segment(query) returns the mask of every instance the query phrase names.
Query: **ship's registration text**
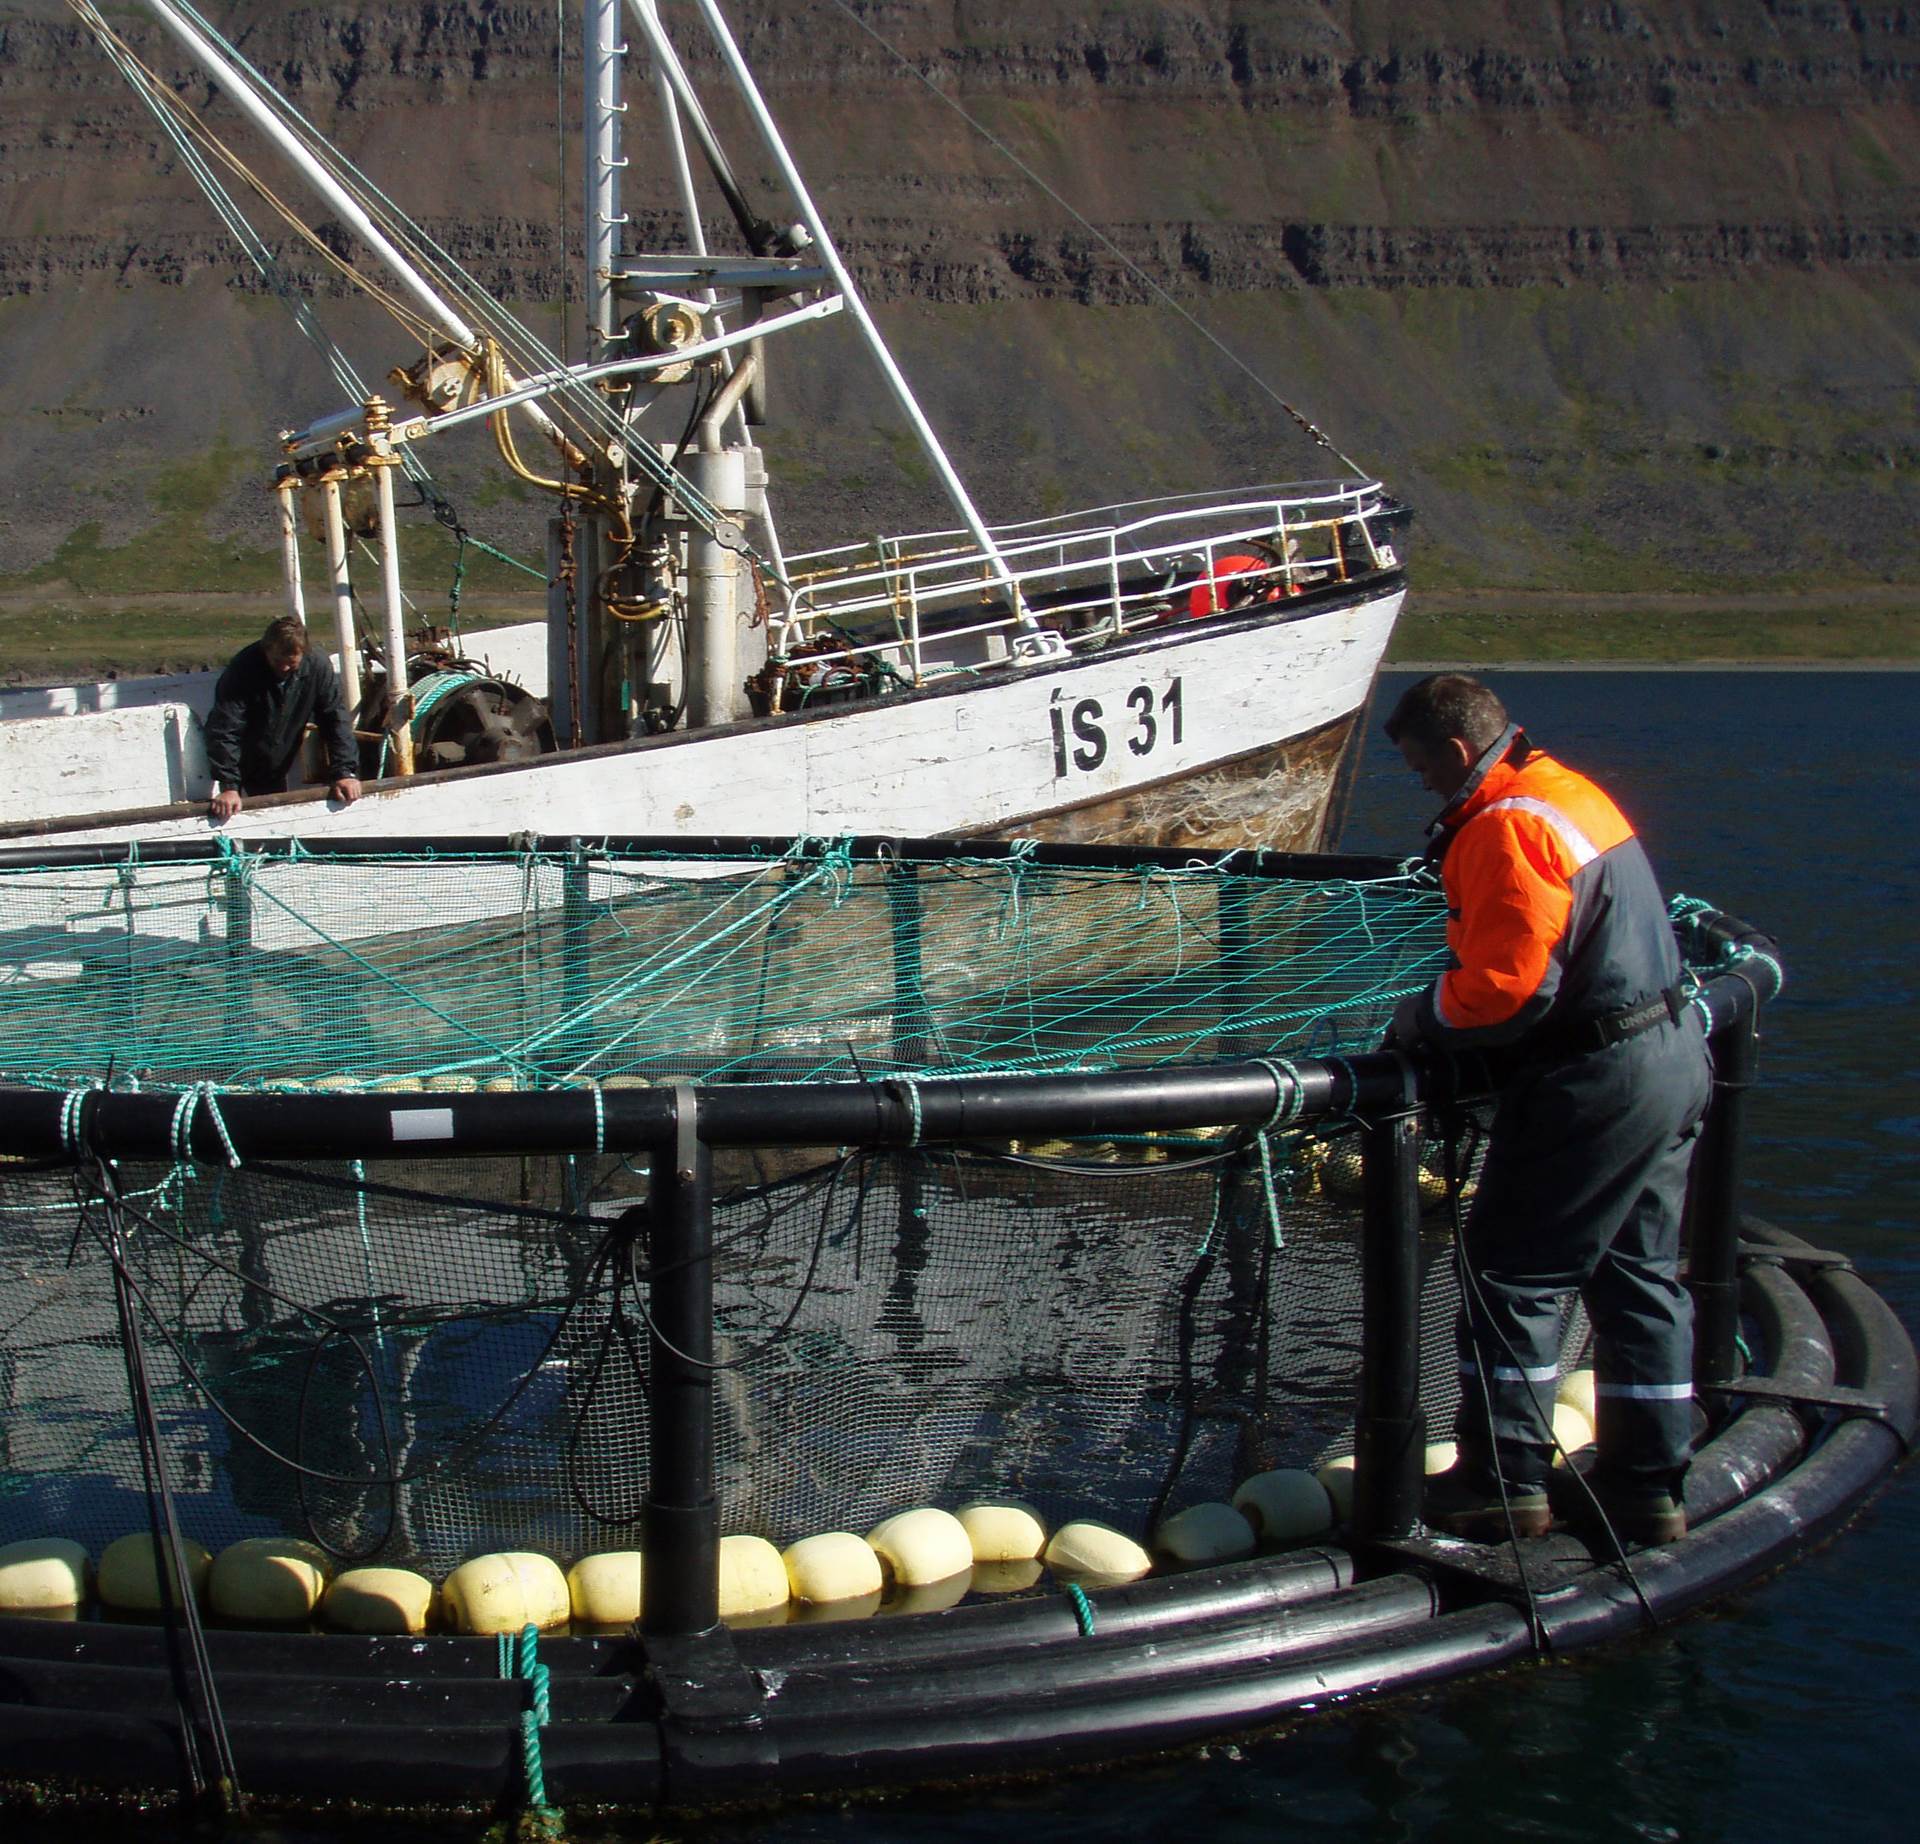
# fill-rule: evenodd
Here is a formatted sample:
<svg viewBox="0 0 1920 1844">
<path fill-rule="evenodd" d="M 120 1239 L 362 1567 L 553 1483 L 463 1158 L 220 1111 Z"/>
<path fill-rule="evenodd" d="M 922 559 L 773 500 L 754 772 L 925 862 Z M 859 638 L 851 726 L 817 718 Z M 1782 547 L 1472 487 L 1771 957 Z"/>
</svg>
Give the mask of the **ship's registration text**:
<svg viewBox="0 0 1920 1844">
<path fill-rule="evenodd" d="M 1154 687 L 1140 683 L 1127 692 L 1112 713 L 1101 699 L 1089 697 L 1066 704 L 1056 689 L 1049 708 L 1055 779 L 1065 779 L 1071 771 L 1090 773 L 1102 767 L 1111 751 L 1124 746 L 1134 757 L 1145 758 L 1163 744 L 1178 745 L 1182 739 L 1182 682 L 1177 676 L 1157 695 Z"/>
</svg>

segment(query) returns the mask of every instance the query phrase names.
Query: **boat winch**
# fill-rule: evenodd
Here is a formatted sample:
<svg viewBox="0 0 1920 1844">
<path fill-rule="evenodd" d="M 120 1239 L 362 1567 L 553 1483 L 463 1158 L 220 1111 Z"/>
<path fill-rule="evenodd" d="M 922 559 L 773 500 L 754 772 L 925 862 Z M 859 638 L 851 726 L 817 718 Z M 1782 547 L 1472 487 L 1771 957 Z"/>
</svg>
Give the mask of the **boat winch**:
<svg viewBox="0 0 1920 1844">
<path fill-rule="evenodd" d="M 490 674 L 478 662 L 434 656 L 409 662 L 406 698 L 410 705 L 414 760 L 422 770 L 529 761 L 556 749 L 556 738 L 547 704 L 511 681 Z M 391 713 L 385 678 L 374 679 L 355 717 L 355 729 L 361 739 L 362 771 L 375 777 L 389 772 Z"/>
</svg>

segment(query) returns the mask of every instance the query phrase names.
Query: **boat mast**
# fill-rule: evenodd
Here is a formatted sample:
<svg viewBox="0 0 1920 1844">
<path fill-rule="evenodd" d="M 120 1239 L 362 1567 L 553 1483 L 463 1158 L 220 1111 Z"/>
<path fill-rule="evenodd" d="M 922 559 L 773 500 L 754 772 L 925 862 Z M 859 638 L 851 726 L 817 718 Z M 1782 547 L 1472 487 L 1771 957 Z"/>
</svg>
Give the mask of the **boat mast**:
<svg viewBox="0 0 1920 1844">
<path fill-rule="evenodd" d="M 584 239 L 587 364 L 610 357 L 620 334 L 615 312 L 613 277 L 617 266 L 621 228 L 628 222 L 620 202 L 620 175 L 627 163 L 621 148 L 621 120 L 626 106 L 621 95 L 621 61 L 627 49 L 618 39 L 620 0 L 586 0 L 587 24 L 583 47 L 586 91 L 585 134 L 585 220 Z"/>
<path fill-rule="evenodd" d="M 1022 630 L 1044 644 L 1058 639 L 1037 626 L 1024 604 L 1015 578 L 880 333 L 854 283 L 715 0 L 694 0 L 723 56 L 761 136 L 801 214 L 802 220 L 901 412 L 905 416 L 938 475 L 948 497 L 993 570 L 992 581 L 1005 583 Z"/>
</svg>

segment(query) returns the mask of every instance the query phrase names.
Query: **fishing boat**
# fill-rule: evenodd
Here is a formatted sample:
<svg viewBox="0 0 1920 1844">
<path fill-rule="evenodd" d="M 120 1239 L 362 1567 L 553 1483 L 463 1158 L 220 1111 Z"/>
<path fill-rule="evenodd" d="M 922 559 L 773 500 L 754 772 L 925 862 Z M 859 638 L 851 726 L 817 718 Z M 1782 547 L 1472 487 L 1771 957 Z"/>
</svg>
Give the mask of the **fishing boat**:
<svg viewBox="0 0 1920 1844">
<path fill-rule="evenodd" d="M 326 347 L 343 400 L 281 433 L 262 499 L 277 510 L 287 609 L 330 637 L 361 741 L 364 798 L 341 805 L 324 780 L 250 800 L 225 828 L 234 837 L 874 835 L 1037 837 L 1063 843 L 1309 850 L 1324 845 L 1337 774 L 1405 594 L 1397 501 L 1302 417 L 1296 420 L 1349 475 L 987 521 L 894 359 L 716 1 L 588 0 L 583 9 L 586 352 L 567 359 L 482 288 L 291 106 L 188 0 L 148 0 L 148 11 L 250 129 L 247 149 L 227 145 L 90 0 L 68 2 L 160 120 L 239 243 L 267 271 L 275 259 L 235 196 L 289 190 L 256 170 L 267 148 L 360 254 L 330 261 L 392 312 L 416 357 L 371 390 L 337 347 Z M 17 800 L 0 838 L 84 841 L 203 837 L 211 788 L 202 732 L 216 673 L 0 692 L 0 774 Z M 953 513 L 949 525 L 789 553 L 761 440 L 770 349 L 834 317 L 851 324 Z M 484 425 L 514 480 L 550 495 L 546 620 L 461 648 L 409 625 L 394 481 L 404 474 L 430 508 L 435 445 Z M 621 183 L 633 141 L 624 76 L 630 61 L 655 91 L 686 247 L 664 252 L 629 247 Z M 698 31 L 782 197 L 753 198 L 693 81 L 680 43 Z M 379 632 L 364 632 L 349 564 L 357 539 L 378 570 Z M 737 248 L 708 248 L 708 207 L 718 200 Z"/>
</svg>

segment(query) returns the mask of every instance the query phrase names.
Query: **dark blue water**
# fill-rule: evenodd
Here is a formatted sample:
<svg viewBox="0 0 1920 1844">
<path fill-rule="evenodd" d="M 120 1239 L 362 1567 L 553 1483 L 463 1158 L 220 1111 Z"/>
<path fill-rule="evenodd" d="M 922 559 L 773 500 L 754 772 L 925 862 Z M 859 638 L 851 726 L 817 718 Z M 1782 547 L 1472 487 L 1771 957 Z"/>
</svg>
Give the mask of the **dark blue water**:
<svg viewBox="0 0 1920 1844">
<path fill-rule="evenodd" d="M 1418 1695 L 1316 1714 L 1267 1736 L 1143 1766 L 999 1791 L 955 1791 L 879 1805 L 829 1806 L 665 1831 L 641 1823 L 618 1835 L 768 1844 L 918 1840 L 1079 1844 L 1093 1838 L 1332 1843 L 1655 1840 L 1737 1844 L 1836 1837 L 1854 1844 L 1912 1836 L 1920 1750 L 1920 1470 L 1904 1475 L 1829 1548 L 1702 1616 L 1640 1641 Z M 1809 1238 L 1847 1250 L 1913 1329 L 1920 1321 L 1920 1026 L 1912 920 L 1920 911 L 1920 776 L 1911 706 L 1920 678 L 1895 674 L 1511 673 L 1494 681 L 1539 742 L 1608 784 L 1643 832 L 1668 887 L 1709 899 L 1776 932 L 1788 967 L 1788 992 L 1769 1017 L 1748 1189 L 1750 1206 Z M 1378 711 L 1346 841 L 1352 849 L 1415 850 L 1429 803 L 1376 732 Z M 422 1835 L 409 1827 L 330 1825 L 253 1834 L 360 1843 Z M 1382 685 L 1383 711 L 1405 678 Z"/>
</svg>

